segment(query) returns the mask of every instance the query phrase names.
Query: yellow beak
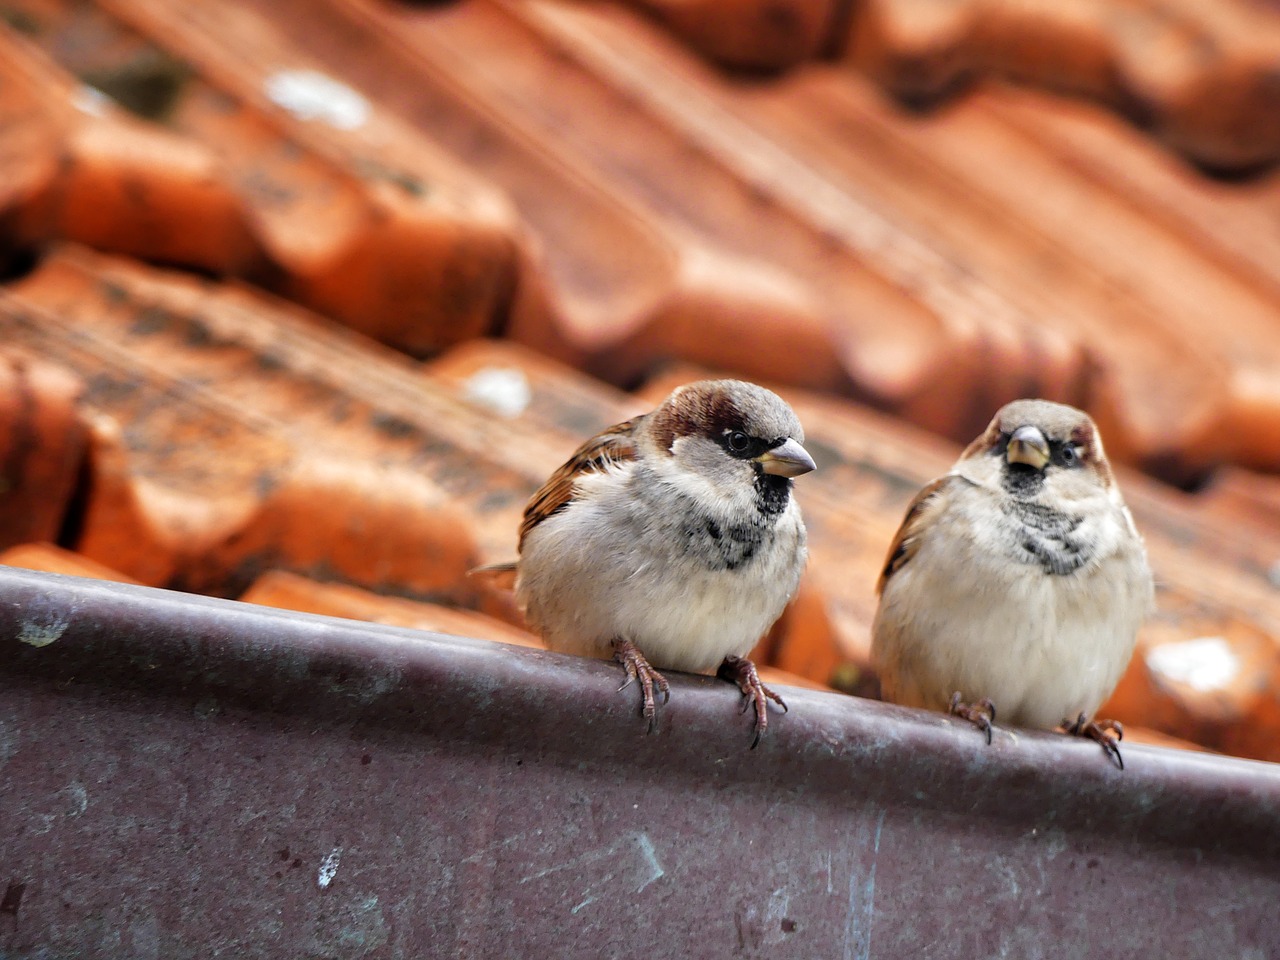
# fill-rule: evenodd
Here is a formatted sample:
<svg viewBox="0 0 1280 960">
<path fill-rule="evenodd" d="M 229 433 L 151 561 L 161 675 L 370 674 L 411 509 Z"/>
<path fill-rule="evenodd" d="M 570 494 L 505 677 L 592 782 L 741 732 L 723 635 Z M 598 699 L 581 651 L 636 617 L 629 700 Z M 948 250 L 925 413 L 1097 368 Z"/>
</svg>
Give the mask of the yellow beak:
<svg viewBox="0 0 1280 960">
<path fill-rule="evenodd" d="M 1028 425 L 1020 427 L 1012 433 L 1005 455 L 1008 462 L 1025 464 L 1041 471 L 1049 461 L 1051 455 L 1048 442 L 1041 429 Z"/>
</svg>

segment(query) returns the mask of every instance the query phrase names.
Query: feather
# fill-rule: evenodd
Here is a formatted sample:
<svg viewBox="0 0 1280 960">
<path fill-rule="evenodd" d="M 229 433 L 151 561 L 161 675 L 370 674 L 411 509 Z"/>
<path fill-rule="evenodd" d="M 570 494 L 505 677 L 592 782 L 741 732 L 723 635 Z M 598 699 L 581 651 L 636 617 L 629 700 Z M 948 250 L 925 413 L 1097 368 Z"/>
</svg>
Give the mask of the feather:
<svg viewBox="0 0 1280 960">
<path fill-rule="evenodd" d="M 638 417 L 613 426 L 584 443 L 546 482 L 533 496 L 526 507 L 519 532 L 519 546 L 522 550 L 527 535 L 541 522 L 566 507 L 571 500 L 576 481 L 585 474 L 607 470 L 611 464 L 636 459 L 638 453 L 633 433 L 643 419 Z"/>
</svg>

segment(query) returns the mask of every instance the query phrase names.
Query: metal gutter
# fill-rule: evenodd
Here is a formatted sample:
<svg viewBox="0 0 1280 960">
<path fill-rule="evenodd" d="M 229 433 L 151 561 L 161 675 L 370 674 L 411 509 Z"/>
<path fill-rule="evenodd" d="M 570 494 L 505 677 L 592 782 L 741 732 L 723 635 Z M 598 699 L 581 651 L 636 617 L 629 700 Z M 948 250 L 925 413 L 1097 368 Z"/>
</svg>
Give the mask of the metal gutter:
<svg viewBox="0 0 1280 960">
<path fill-rule="evenodd" d="M 734 689 L 719 680 L 677 675 L 657 733 L 649 737 L 613 665 L 502 645 L 288 612 L 142 587 L 0 568 L 0 957 L 732 957 L 1271 957 L 1280 945 L 1280 766 L 1138 746 L 1125 747 L 1126 771 L 1115 770 L 1094 744 L 1003 729 L 989 749 L 969 727 L 879 703 L 794 688 L 758 750 Z"/>
</svg>

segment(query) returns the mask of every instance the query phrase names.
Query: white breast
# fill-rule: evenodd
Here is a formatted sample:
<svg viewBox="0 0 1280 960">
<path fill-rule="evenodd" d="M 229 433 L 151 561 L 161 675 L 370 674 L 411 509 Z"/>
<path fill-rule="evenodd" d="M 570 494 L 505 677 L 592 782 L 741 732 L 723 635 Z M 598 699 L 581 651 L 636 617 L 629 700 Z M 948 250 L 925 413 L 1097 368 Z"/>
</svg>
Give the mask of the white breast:
<svg viewBox="0 0 1280 960">
<path fill-rule="evenodd" d="M 631 639 L 655 667 L 696 672 L 712 671 L 728 655 L 744 656 L 777 619 L 796 587 L 804 564 L 805 540 L 800 512 L 793 499 L 777 521 L 770 544 L 737 570 L 709 569 L 705 560 L 689 555 L 679 537 L 671 535 L 672 517 L 642 516 L 635 509 L 618 507 L 618 471 L 586 478 L 572 507 L 543 520 L 528 536 L 523 548 L 517 592 L 531 625 L 541 633 L 551 650 L 609 658 L 613 639 Z"/>
</svg>

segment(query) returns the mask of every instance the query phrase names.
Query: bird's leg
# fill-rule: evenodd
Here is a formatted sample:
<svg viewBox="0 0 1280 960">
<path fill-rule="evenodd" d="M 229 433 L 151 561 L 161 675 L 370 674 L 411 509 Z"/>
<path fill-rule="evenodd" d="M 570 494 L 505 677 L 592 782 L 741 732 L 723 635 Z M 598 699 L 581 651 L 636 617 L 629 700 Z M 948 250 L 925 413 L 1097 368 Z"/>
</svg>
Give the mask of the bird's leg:
<svg viewBox="0 0 1280 960">
<path fill-rule="evenodd" d="M 647 660 L 636 646 L 630 640 L 616 639 L 611 642 L 615 658 L 626 670 L 626 678 L 619 690 L 625 689 L 630 683 L 638 679 L 643 692 L 643 704 L 642 713 L 648 722 L 648 732 L 652 733 L 656 728 L 656 706 L 654 692 L 655 685 L 662 694 L 664 703 L 669 702 L 669 684 L 663 675 L 650 666 Z"/>
<path fill-rule="evenodd" d="M 782 698 L 760 681 L 756 668 L 752 661 L 744 657 L 728 656 L 723 661 L 717 672 L 718 677 L 736 683 L 743 695 L 743 710 L 754 703 L 755 710 L 755 735 L 751 745 L 752 750 L 756 747 L 767 730 L 768 725 L 767 702 L 770 698 L 786 711 L 788 709 Z"/>
<path fill-rule="evenodd" d="M 988 698 L 982 698 L 971 704 L 964 703 L 961 698 L 961 691 L 955 691 L 951 697 L 948 714 L 963 718 L 978 727 L 979 730 L 985 733 L 987 744 L 991 745 L 993 725 L 996 717 L 996 709 L 994 703 Z"/>
<path fill-rule="evenodd" d="M 1123 739 L 1123 725 L 1118 721 L 1107 719 L 1089 721 L 1082 711 L 1074 722 L 1066 720 L 1062 721 L 1062 726 L 1067 734 L 1091 739 L 1100 744 L 1110 759 L 1114 761 L 1119 769 L 1124 770 L 1124 764 L 1117 743 Z"/>
</svg>

